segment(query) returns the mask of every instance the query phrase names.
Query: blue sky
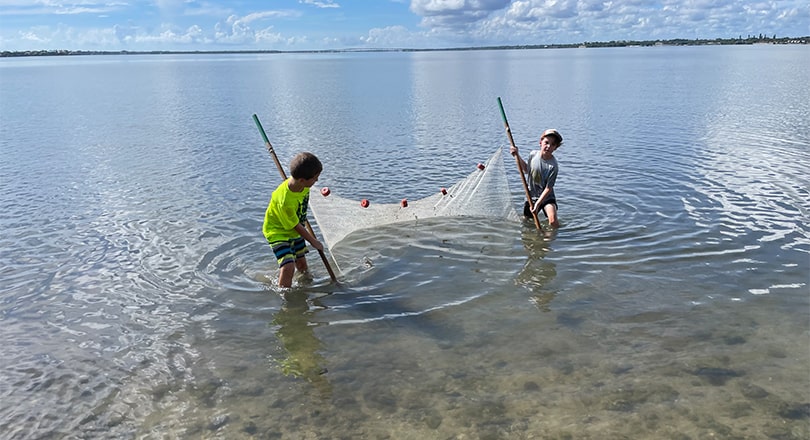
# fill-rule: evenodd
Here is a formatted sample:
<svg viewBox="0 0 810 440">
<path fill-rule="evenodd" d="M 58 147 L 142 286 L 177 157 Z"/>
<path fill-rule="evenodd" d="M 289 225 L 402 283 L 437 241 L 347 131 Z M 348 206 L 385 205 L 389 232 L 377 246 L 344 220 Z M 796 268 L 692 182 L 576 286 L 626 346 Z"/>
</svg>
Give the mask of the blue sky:
<svg viewBox="0 0 810 440">
<path fill-rule="evenodd" d="M 804 0 L 413 0 L 112 0 L 0 0 L 0 51 L 61 49 L 80 50 L 302 50 L 364 48 L 436 48 L 526 44 L 576 43 L 590 41 L 671 39 L 676 38 L 731 38 L 751 35 L 810 36 L 810 1 Z"/>
</svg>

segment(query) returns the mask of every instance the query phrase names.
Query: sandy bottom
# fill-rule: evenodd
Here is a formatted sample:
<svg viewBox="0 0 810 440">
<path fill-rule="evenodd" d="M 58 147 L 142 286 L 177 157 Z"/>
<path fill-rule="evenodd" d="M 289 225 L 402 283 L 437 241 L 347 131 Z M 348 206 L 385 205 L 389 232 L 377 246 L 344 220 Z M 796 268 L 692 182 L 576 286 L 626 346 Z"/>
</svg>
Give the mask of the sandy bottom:
<svg viewBox="0 0 810 440">
<path fill-rule="evenodd" d="M 141 434 L 174 432 L 186 438 L 378 439 L 587 439 L 656 438 L 679 439 L 735 438 L 810 439 L 810 357 L 807 331 L 801 322 L 765 321 L 768 317 L 696 310 L 680 313 L 648 312 L 599 320 L 596 315 L 549 311 L 539 296 L 527 307 L 512 311 L 509 319 L 481 312 L 487 308 L 472 304 L 452 313 L 439 311 L 413 319 L 382 321 L 374 324 L 309 326 L 310 331 L 296 331 L 295 341 L 277 333 L 283 326 L 268 326 L 278 334 L 268 341 L 265 358 L 246 359 L 222 345 L 197 362 L 208 367 L 197 371 L 194 382 L 179 386 L 171 399 L 156 403 L 163 409 L 139 429 Z"/>
</svg>

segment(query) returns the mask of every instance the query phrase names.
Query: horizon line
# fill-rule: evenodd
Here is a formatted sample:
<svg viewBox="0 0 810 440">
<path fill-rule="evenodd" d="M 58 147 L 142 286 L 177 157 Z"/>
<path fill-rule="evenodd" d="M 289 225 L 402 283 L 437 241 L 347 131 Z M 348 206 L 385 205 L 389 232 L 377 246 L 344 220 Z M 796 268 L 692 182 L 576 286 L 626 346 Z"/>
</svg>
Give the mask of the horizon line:
<svg viewBox="0 0 810 440">
<path fill-rule="evenodd" d="M 63 49 L 48 49 L 6 50 L 0 51 L 0 57 L 15 56 L 28 54 L 45 55 L 77 55 L 100 54 L 213 54 L 236 53 L 254 54 L 263 53 L 331 53 L 354 52 L 416 52 L 441 51 L 486 50 L 533 49 L 558 48 L 586 48 L 670 45 L 701 45 L 705 44 L 740 45 L 748 45 L 760 42 L 782 44 L 810 44 L 810 36 L 792 37 L 782 37 L 778 38 L 765 36 L 755 37 L 750 36 L 746 38 L 731 38 L 697 39 L 680 38 L 648 40 L 628 40 L 588 41 L 576 43 L 527 44 L 515 45 L 471 46 L 444 47 L 438 48 L 357 48 L 282 50 L 276 49 L 223 49 L 169 50 L 157 49 L 129 50 L 125 49 L 113 50 Z"/>
</svg>

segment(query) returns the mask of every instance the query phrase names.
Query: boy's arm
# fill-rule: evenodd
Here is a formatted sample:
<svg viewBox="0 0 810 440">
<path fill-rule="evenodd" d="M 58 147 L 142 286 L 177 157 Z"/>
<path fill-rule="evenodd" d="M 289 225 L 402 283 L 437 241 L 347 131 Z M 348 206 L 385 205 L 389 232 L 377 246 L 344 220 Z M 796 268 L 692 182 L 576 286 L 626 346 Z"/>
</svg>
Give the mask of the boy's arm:
<svg viewBox="0 0 810 440">
<path fill-rule="evenodd" d="M 545 200 L 551 191 L 551 187 L 547 186 L 541 193 L 532 209 L 532 211 L 537 212 L 543 200 Z"/>
<path fill-rule="evenodd" d="M 523 173 L 527 173 L 528 171 L 528 164 L 521 158 L 517 147 L 515 146 L 510 146 L 510 154 L 518 159 L 518 162 L 521 168 L 521 172 Z"/>
<path fill-rule="evenodd" d="M 319 251 L 323 251 L 323 246 L 321 242 L 312 234 L 308 230 L 303 223 L 298 223 L 294 228 L 305 240 L 312 244 L 315 249 Z"/>
</svg>

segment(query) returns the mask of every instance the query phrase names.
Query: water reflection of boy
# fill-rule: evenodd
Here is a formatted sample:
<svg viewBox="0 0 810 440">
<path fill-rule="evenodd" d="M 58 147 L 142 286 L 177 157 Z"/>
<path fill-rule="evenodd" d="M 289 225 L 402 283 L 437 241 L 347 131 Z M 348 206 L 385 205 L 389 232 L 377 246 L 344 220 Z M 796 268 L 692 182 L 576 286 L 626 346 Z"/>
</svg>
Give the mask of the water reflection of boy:
<svg viewBox="0 0 810 440">
<path fill-rule="evenodd" d="M 312 383 L 323 392 L 328 392 L 330 386 L 326 376 L 327 369 L 323 366 L 326 362 L 319 352 L 323 346 L 314 333 L 314 327 L 309 320 L 312 315 L 310 311 L 306 293 L 298 290 L 291 290 L 284 293 L 284 302 L 280 310 L 274 317 L 272 324 L 277 325 L 276 335 L 287 356 L 278 363 L 284 375 L 302 378 Z"/>
<path fill-rule="evenodd" d="M 530 151 L 528 160 L 524 161 L 520 156 L 516 146 L 510 146 L 510 153 L 518 159 L 522 172 L 530 174 L 528 180 L 530 195 L 536 200 L 530 208 L 528 200 L 524 206 L 524 216 L 531 217 L 531 212 L 536 213 L 543 212 L 549 221 L 549 225 L 555 228 L 559 228 L 559 222 L 557 216 L 557 204 L 554 189 L 559 168 L 556 159 L 553 154 L 561 145 L 563 141 L 561 134 L 556 129 L 548 129 L 543 132 L 539 141 L 540 149 Z"/>
<path fill-rule="evenodd" d="M 557 231 L 547 231 L 543 234 L 539 234 L 534 230 L 523 229 L 522 235 L 522 242 L 528 253 L 528 258 L 523 268 L 517 276 L 516 282 L 528 288 L 532 293 L 530 300 L 540 311 L 547 312 L 551 311 L 551 304 L 557 295 L 557 291 L 550 287 L 557 275 L 555 262 L 545 258 L 549 251 L 549 242 L 553 240 Z"/>
</svg>

